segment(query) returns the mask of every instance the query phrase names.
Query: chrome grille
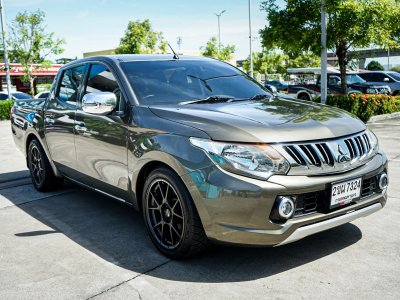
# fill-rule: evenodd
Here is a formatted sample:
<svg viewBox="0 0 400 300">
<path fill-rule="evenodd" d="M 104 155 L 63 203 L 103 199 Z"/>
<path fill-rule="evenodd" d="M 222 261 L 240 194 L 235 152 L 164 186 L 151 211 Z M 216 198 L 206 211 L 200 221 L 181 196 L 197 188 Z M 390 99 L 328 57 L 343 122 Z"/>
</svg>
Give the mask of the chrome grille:
<svg viewBox="0 0 400 300">
<path fill-rule="evenodd" d="M 363 132 L 358 134 L 347 137 L 334 140 L 330 140 L 305 143 L 296 143 L 275 145 L 274 147 L 288 160 L 291 165 L 291 169 L 288 175 L 318 174 L 323 173 L 334 173 L 346 171 L 354 168 L 366 162 L 374 156 L 374 146 L 368 132 Z"/>
</svg>

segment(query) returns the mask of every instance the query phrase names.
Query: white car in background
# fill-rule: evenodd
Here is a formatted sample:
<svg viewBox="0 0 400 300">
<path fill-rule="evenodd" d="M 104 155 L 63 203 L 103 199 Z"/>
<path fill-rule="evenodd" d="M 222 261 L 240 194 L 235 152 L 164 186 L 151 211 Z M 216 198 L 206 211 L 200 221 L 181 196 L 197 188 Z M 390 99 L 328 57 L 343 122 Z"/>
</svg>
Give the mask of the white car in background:
<svg viewBox="0 0 400 300">
<path fill-rule="evenodd" d="M 34 96 L 35 99 L 45 99 L 49 96 L 50 92 L 51 91 L 45 91 L 41 92 Z"/>
</svg>

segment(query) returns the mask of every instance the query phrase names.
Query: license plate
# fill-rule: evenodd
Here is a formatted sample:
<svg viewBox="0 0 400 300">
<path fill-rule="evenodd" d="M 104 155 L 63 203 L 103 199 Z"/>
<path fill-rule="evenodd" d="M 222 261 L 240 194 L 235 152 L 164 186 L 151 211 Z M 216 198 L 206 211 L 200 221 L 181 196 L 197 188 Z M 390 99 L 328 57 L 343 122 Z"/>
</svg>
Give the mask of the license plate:
<svg viewBox="0 0 400 300">
<path fill-rule="evenodd" d="M 330 208 L 333 208 L 347 204 L 360 197 L 361 189 L 361 184 L 362 178 L 358 178 L 343 182 L 337 183 L 332 185 L 331 193 L 331 197 Z"/>
</svg>

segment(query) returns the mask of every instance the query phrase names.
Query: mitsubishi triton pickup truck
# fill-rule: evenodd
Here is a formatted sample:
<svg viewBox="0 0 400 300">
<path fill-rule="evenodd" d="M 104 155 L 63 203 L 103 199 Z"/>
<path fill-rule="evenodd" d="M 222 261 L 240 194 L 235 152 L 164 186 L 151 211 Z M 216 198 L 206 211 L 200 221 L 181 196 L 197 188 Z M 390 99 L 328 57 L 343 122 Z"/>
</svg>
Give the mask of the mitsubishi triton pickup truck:
<svg viewBox="0 0 400 300">
<path fill-rule="evenodd" d="M 61 68 L 55 78 L 47 99 L 16 100 L 11 112 L 11 127 L 15 143 L 25 156 L 35 188 L 43 192 L 61 188 L 65 179 L 130 205 L 142 214 L 149 236 L 157 249 L 167 256 L 176 259 L 192 256 L 207 249 L 211 243 L 220 243 L 251 246 L 280 246 L 371 214 L 383 208 L 387 200 L 388 172 L 388 161 L 379 144 L 376 136 L 358 118 L 338 108 L 272 94 L 256 81 L 235 67 L 215 59 L 201 57 L 162 55 L 117 55 L 85 58 L 67 64 Z"/>
</svg>

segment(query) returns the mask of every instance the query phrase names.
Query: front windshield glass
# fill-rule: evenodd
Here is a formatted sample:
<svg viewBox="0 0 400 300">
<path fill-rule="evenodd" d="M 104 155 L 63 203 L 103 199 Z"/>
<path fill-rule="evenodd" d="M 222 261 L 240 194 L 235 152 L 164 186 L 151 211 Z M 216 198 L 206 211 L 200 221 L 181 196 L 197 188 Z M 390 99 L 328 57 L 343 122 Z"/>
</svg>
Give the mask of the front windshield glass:
<svg viewBox="0 0 400 300">
<path fill-rule="evenodd" d="M 350 74 L 346 75 L 346 79 L 347 83 L 348 84 L 365 83 L 366 81 L 359 76 L 355 74 Z"/>
<path fill-rule="evenodd" d="M 120 64 L 126 75 L 141 104 L 151 105 L 164 104 L 175 104 L 213 97 L 219 97 L 239 99 L 247 99 L 259 94 L 266 95 L 270 95 L 270 93 L 260 85 L 235 68 L 225 63 L 219 61 L 191 60 L 171 60 L 167 61 L 145 61 L 125 62 Z"/>
</svg>

